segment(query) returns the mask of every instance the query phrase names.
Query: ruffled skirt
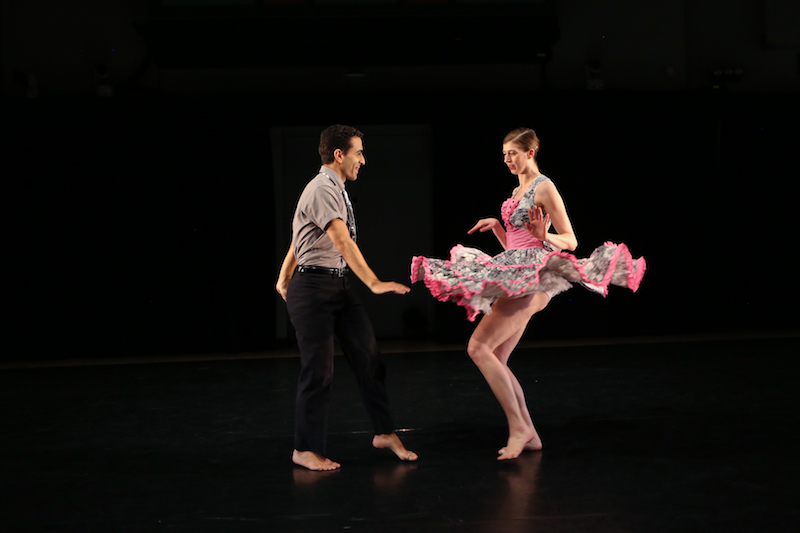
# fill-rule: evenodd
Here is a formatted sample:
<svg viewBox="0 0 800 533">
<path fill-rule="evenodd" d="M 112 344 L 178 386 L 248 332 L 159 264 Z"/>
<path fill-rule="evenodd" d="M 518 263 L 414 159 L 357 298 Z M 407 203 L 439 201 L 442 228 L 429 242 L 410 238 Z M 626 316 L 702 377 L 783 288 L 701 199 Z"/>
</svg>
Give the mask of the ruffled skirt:
<svg viewBox="0 0 800 533">
<path fill-rule="evenodd" d="M 411 267 L 411 282 L 423 281 L 434 297 L 441 301 L 452 301 L 466 308 L 468 319 L 473 322 L 479 313 L 491 314 L 491 304 L 499 297 L 517 298 L 536 292 L 545 292 L 551 298 L 557 294 L 571 288 L 573 283 L 578 283 L 590 290 L 606 296 L 610 284 L 629 288 L 635 292 L 638 288 L 646 269 L 645 258 L 633 259 L 626 245 L 608 242 L 594 250 L 588 258 L 579 258 L 567 252 L 536 248 L 508 250 L 493 257 L 477 249 L 457 245 L 451 250 L 450 261 L 420 256 L 413 257 Z"/>
</svg>

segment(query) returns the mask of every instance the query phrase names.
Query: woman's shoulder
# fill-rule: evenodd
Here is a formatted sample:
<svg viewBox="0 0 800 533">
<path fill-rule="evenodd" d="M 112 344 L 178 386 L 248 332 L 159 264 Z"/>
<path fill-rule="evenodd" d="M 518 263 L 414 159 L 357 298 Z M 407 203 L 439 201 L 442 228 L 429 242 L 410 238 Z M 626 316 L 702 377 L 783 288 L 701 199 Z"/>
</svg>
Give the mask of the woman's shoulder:
<svg viewBox="0 0 800 533">
<path fill-rule="evenodd" d="M 547 176 L 543 174 L 539 174 L 530 184 L 525 192 L 525 196 L 530 197 L 535 195 L 540 186 L 546 183 L 552 183 L 552 180 Z"/>
<path fill-rule="evenodd" d="M 555 187 L 553 180 L 544 174 L 540 174 L 535 180 L 531 188 L 532 191 L 537 192 L 535 191 L 543 192 L 550 189 Z"/>
</svg>

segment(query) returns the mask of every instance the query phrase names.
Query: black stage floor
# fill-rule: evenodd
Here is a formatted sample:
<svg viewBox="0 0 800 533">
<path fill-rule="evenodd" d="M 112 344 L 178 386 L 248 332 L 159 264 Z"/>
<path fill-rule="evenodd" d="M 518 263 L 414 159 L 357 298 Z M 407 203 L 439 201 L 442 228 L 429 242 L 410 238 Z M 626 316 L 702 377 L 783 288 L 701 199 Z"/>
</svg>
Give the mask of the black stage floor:
<svg viewBox="0 0 800 533">
<path fill-rule="evenodd" d="M 505 418 L 487 386 L 464 352 L 447 349 L 387 354 L 390 393 L 405 443 L 421 455 L 417 464 L 399 463 L 390 453 L 371 449 L 368 423 L 345 362 L 339 357 L 330 424 L 329 455 L 344 465 L 339 472 L 311 473 L 291 464 L 294 389 L 298 364 L 297 357 L 273 357 L 0 369 L 2 441 L 0 500 L 0 529 L 9 532 L 88 531 L 285 532 L 372 531 L 388 532 L 609 532 L 800 531 L 800 493 L 798 408 L 799 338 L 775 338 L 522 347 L 511 362 L 525 390 L 546 449 L 503 464 L 493 458 L 505 439 Z"/>
</svg>

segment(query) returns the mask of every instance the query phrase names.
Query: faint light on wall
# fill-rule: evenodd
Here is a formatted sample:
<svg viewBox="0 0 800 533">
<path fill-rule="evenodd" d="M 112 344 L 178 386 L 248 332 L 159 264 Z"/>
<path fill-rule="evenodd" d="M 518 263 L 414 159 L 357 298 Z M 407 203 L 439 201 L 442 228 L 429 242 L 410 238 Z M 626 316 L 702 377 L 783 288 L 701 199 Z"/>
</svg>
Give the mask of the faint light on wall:
<svg viewBox="0 0 800 533">
<path fill-rule="evenodd" d="M 742 80 L 745 71 L 740 67 L 726 67 L 724 68 L 715 68 L 712 72 L 712 81 L 715 88 L 718 88 L 726 84 L 738 82 Z"/>
<path fill-rule="evenodd" d="M 585 65 L 586 78 L 587 86 L 587 90 L 592 91 L 600 90 L 604 89 L 604 81 L 602 77 L 602 67 L 601 62 L 597 59 L 586 62 Z"/>
<path fill-rule="evenodd" d="M 104 97 L 109 97 L 113 96 L 113 87 L 110 80 L 110 71 L 107 65 L 101 64 L 95 68 L 95 83 L 97 96 Z"/>
</svg>

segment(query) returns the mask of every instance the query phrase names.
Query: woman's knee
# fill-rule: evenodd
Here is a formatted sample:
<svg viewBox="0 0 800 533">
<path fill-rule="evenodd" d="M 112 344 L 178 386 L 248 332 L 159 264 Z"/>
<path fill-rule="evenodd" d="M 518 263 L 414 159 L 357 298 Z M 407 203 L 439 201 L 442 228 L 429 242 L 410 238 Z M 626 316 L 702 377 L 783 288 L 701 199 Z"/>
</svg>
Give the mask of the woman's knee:
<svg viewBox="0 0 800 533">
<path fill-rule="evenodd" d="M 550 298 L 546 293 L 542 292 L 534 293 L 529 306 L 529 310 L 532 311 L 531 316 L 541 311 L 549 304 Z"/>
<path fill-rule="evenodd" d="M 472 339 L 470 339 L 467 346 L 467 353 L 472 360 L 477 363 L 477 359 L 481 357 L 481 351 L 480 344 Z"/>
<path fill-rule="evenodd" d="M 483 342 L 472 339 L 469 340 L 467 348 L 467 352 L 472 361 L 479 366 L 485 361 L 487 357 L 494 357 L 491 348 Z"/>
</svg>

